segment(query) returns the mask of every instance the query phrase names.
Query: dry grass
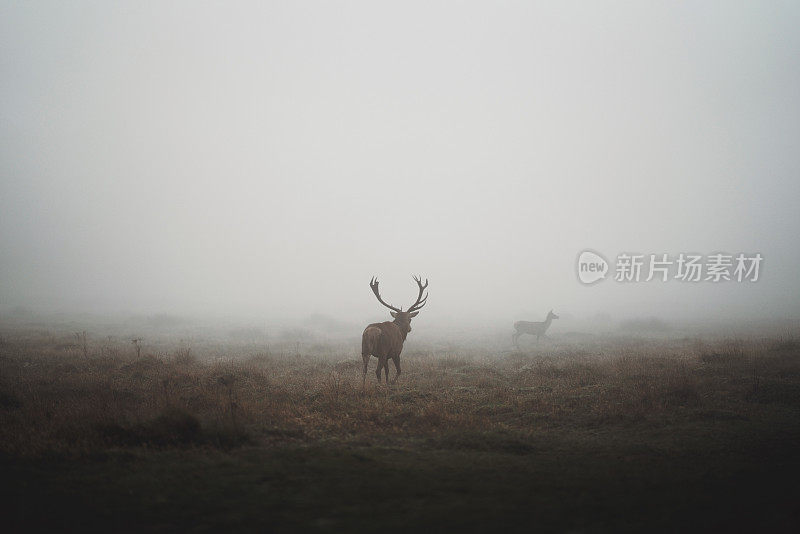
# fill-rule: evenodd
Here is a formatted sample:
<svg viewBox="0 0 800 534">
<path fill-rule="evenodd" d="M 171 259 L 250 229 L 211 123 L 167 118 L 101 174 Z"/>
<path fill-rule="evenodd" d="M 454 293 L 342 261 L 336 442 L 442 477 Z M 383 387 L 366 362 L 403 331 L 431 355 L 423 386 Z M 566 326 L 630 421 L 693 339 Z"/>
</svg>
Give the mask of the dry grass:
<svg viewBox="0 0 800 534">
<path fill-rule="evenodd" d="M 46 454 L 82 454 L 113 446 L 230 446 L 288 441 L 340 440 L 361 443 L 396 443 L 454 433 L 512 432 L 523 437 L 560 428 L 584 428 L 644 422 L 657 427 L 678 419 L 702 418 L 724 412 L 748 419 L 769 405 L 800 408 L 800 361 L 797 344 L 790 341 L 723 341 L 710 344 L 695 341 L 602 340 L 590 345 L 554 345 L 536 352 L 460 357 L 451 353 L 411 352 L 404 357 L 404 372 L 398 384 L 379 387 L 370 371 L 366 391 L 361 390 L 360 361 L 340 356 L 243 355 L 237 359 L 204 361 L 186 347 L 161 355 L 148 354 L 137 359 L 128 347 L 104 348 L 103 353 L 84 356 L 82 347 L 66 346 L 59 339 L 7 341 L 0 348 L 0 453 L 17 457 L 33 457 Z"/>
<path fill-rule="evenodd" d="M 0 472 L 3 509 L 10 531 L 46 528 L 110 531 L 177 530 L 314 531 L 406 531 L 412 527 L 467 531 L 555 531 L 752 530 L 793 531 L 799 520 L 795 510 L 800 463 L 795 444 L 800 437 L 800 345 L 793 338 L 733 340 L 594 338 L 588 341 L 549 340 L 523 352 L 493 352 L 489 349 L 444 345 L 407 347 L 400 382 L 389 386 L 376 384 L 373 359 L 365 391 L 361 386 L 361 362 L 355 349 L 331 344 L 303 345 L 292 341 L 272 352 L 240 344 L 149 344 L 139 358 L 129 342 L 75 343 L 73 337 L 41 332 L 0 338 Z M 369 507 L 381 520 L 363 513 L 364 496 L 374 496 Z"/>
</svg>

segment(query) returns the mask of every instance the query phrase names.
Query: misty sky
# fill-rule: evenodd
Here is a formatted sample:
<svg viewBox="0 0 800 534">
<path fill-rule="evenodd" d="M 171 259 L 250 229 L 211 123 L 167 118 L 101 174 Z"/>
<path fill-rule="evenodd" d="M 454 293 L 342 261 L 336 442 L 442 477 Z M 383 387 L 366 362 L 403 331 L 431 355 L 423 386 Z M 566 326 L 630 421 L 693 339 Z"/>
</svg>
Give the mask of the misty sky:
<svg viewBox="0 0 800 534">
<path fill-rule="evenodd" d="M 579 317 L 605 311 L 615 316 L 800 317 L 800 208 L 800 4 L 793 2 L 232 2 L 0 2 L 0 311 L 18 306 L 44 310 L 193 313 L 299 317 L 318 312 L 355 319 L 388 317 L 369 291 L 369 277 L 379 275 L 385 299 L 406 307 L 415 297 L 414 272 L 430 278 L 430 300 L 421 318 L 469 321 L 535 319 L 550 310 Z M 670 253 L 760 252 L 765 258 L 759 283 L 617 283 L 610 279 L 586 288 L 575 277 L 575 256 L 588 247 L 614 259 L 619 252 Z"/>
</svg>

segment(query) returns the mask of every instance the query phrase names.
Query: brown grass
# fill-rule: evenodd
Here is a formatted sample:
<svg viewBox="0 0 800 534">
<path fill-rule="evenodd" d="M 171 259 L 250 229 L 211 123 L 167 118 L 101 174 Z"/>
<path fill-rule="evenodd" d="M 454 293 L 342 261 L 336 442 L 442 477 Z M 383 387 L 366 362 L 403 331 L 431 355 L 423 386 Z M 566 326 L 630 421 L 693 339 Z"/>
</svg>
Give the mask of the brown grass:
<svg viewBox="0 0 800 534">
<path fill-rule="evenodd" d="M 84 357 L 82 349 L 52 338 L 8 340 L 0 347 L 0 453 L 14 457 L 33 457 L 52 454 L 78 455 L 113 447 L 231 447 L 240 445 L 333 440 L 356 443 L 402 443 L 428 439 L 447 448 L 460 442 L 453 435 L 512 435 L 521 440 L 556 429 L 590 429 L 602 426 L 641 423 L 657 428 L 677 420 L 710 419 L 721 413 L 749 419 L 765 409 L 800 409 L 800 362 L 797 343 L 784 340 L 698 342 L 694 340 L 653 341 L 633 340 L 606 340 L 587 345 L 553 345 L 535 352 L 461 356 L 414 350 L 404 357 L 404 372 L 397 386 L 378 386 L 371 371 L 366 392 L 361 390 L 360 361 L 345 354 L 329 356 L 272 356 L 262 353 L 209 361 L 188 348 L 137 358 L 129 346 L 109 347 Z"/>
<path fill-rule="evenodd" d="M 402 374 L 397 385 L 378 385 L 370 371 L 366 391 L 361 389 L 361 363 L 356 346 L 300 343 L 291 338 L 271 347 L 237 342 L 176 343 L 145 341 L 140 358 L 130 341 L 76 339 L 74 333 L 3 333 L 0 343 L 0 503 L 5 531 L 305 531 L 405 532 L 409 530 L 479 532 L 796 531 L 800 460 L 795 447 L 800 435 L 800 345 L 792 339 L 660 339 L 595 337 L 585 342 L 551 339 L 522 352 L 498 352 L 490 347 L 407 344 Z"/>
</svg>

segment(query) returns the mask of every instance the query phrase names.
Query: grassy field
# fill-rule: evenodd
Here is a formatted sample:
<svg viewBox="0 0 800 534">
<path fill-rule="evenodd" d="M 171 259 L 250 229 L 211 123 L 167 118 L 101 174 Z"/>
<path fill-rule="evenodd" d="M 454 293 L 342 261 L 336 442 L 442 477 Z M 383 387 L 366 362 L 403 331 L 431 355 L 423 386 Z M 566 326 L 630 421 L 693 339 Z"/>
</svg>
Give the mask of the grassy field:
<svg viewBox="0 0 800 534">
<path fill-rule="evenodd" d="M 403 354 L 403 373 L 397 385 L 376 385 L 373 358 L 365 392 L 361 387 L 360 361 L 355 347 L 321 344 L 268 351 L 241 344 L 143 349 L 139 357 L 130 342 L 96 341 L 46 332 L 14 333 L 0 337 L 0 470 L 3 531 L 204 531 L 313 532 L 433 530 L 555 532 L 683 531 L 795 531 L 800 523 L 800 343 L 791 338 L 741 339 L 590 337 L 579 341 L 555 337 L 515 353 L 471 347 L 412 346 Z"/>
</svg>

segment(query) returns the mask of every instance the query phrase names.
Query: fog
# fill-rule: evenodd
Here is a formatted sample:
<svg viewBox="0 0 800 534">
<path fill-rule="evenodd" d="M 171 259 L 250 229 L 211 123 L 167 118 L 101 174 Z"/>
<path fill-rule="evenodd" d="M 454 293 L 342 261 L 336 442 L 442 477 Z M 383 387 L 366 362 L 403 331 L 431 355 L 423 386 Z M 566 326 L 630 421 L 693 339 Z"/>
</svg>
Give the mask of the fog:
<svg viewBox="0 0 800 534">
<path fill-rule="evenodd" d="M 471 326 L 543 319 L 548 310 L 580 320 L 602 314 L 616 320 L 658 316 L 670 320 L 800 320 L 799 247 L 800 154 L 800 4 L 725 2 L 694 3 L 442 2 L 397 3 L 353 2 L 3 2 L 0 20 L 0 314 L 23 308 L 40 313 L 165 314 L 296 322 L 318 313 L 355 323 L 389 318 L 369 289 L 370 277 L 378 275 L 384 299 L 405 308 L 417 297 L 412 273 L 429 279 L 430 299 L 415 323 L 415 333 L 438 324 Z M 592 286 L 578 282 L 575 258 L 584 249 L 596 250 L 612 263 L 619 254 L 760 254 L 764 257 L 758 282 L 616 282 L 612 276 Z"/>
</svg>

